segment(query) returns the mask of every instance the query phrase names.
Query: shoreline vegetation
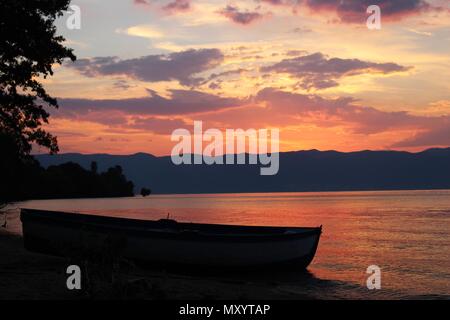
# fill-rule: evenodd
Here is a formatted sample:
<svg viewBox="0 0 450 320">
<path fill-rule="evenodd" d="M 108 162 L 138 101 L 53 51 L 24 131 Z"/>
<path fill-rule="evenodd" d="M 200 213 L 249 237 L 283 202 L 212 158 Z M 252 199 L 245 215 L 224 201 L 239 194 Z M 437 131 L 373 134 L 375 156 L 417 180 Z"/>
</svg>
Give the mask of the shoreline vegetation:
<svg viewBox="0 0 450 320">
<path fill-rule="evenodd" d="M 122 197 L 134 196 L 134 184 L 126 178 L 120 165 L 109 168 L 103 172 L 98 172 L 96 162 L 91 162 L 91 169 L 87 170 L 75 163 L 69 162 L 44 168 L 37 164 L 34 159 L 29 162 L 21 165 L 21 170 L 15 171 L 15 175 L 9 175 L 6 181 L 2 182 L 0 187 L 2 194 L 9 202 L 16 201 L 47 199 L 91 198 Z"/>
</svg>

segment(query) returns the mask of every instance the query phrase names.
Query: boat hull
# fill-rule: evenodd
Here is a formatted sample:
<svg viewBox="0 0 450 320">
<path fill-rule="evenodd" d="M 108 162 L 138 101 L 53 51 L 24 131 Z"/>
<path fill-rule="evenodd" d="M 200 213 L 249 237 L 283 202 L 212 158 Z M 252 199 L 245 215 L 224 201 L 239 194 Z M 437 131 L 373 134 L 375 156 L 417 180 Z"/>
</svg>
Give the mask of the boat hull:
<svg viewBox="0 0 450 320">
<path fill-rule="evenodd" d="M 292 266 L 305 269 L 312 260 L 316 252 L 322 228 L 243 227 L 238 226 L 175 223 L 166 221 L 148 221 L 85 215 L 69 213 L 22 209 L 21 215 L 25 248 L 31 251 L 62 256 L 76 256 L 106 254 L 154 264 L 168 264 L 190 266 L 221 267 L 226 268 Z"/>
</svg>

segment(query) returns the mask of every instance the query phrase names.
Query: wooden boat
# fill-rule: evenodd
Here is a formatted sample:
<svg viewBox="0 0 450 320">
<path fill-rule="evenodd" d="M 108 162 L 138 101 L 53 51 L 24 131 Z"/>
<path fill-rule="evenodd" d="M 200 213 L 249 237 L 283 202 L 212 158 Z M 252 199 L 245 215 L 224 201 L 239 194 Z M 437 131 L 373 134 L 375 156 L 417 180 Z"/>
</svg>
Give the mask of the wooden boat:
<svg viewBox="0 0 450 320">
<path fill-rule="evenodd" d="M 189 266 L 224 267 L 259 267 L 292 266 L 305 269 L 313 259 L 318 245 L 322 227 L 287 227 L 241 226 L 211 224 L 181 223 L 167 219 L 153 221 L 90 215 L 75 213 L 22 209 L 21 216 L 25 249 L 30 251 L 63 256 L 76 256 L 82 253 L 103 254 L 107 252 L 129 259 L 153 263 L 176 264 Z"/>
</svg>

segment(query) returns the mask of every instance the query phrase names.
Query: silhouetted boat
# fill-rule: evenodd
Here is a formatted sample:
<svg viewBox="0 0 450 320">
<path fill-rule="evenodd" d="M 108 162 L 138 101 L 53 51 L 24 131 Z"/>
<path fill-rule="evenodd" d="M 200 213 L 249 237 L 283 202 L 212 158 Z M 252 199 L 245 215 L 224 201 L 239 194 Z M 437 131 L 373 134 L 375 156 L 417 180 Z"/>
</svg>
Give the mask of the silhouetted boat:
<svg viewBox="0 0 450 320">
<path fill-rule="evenodd" d="M 70 256 L 79 254 L 112 252 L 125 258 L 147 262 L 175 264 L 194 266 L 223 267 L 258 267 L 293 266 L 297 268 L 306 268 L 314 257 L 321 233 L 322 227 L 287 227 L 241 226 L 211 224 L 179 223 L 173 220 L 165 219 L 154 221 L 132 219 L 29 209 L 21 209 L 21 216 L 25 249 L 30 251 L 63 256 Z"/>
</svg>

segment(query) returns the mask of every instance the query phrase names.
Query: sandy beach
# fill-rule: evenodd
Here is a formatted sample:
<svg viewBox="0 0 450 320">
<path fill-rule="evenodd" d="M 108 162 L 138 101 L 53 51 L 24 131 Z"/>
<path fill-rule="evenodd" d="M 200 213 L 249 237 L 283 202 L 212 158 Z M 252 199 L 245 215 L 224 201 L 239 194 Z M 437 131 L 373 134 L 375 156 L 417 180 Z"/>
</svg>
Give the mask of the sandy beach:
<svg viewBox="0 0 450 320">
<path fill-rule="evenodd" d="M 66 269 L 71 263 L 68 259 L 27 252 L 23 246 L 23 240 L 20 234 L 20 222 L 17 212 L 8 213 L 8 223 L 7 228 L 0 228 L 0 299 L 126 299 L 259 299 L 309 299 L 306 294 L 291 293 L 280 290 L 277 282 L 263 277 L 251 281 L 244 275 L 233 275 L 219 276 L 215 274 L 208 275 L 182 272 L 173 272 L 165 270 L 150 270 L 134 266 L 114 272 L 114 281 L 95 274 L 90 279 L 91 285 L 89 290 L 68 290 L 66 286 L 67 275 Z"/>
</svg>

